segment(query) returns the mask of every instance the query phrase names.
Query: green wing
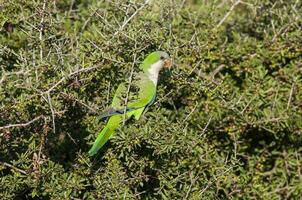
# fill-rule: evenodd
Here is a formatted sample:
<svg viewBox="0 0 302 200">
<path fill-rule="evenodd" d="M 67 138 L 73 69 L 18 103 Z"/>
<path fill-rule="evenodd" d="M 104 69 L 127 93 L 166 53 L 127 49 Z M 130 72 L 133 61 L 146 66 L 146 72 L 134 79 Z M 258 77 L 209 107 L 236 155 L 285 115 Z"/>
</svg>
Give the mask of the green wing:
<svg viewBox="0 0 302 200">
<path fill-rule="evenodd" d="M 101 117 L 107 117 L 124 113 L 125 107 L 126 105 L 126 113 L 130 112 L 134 113 L 132 114 L 138 119 L 141 114 L 146 106 L 153 100 L 156 94 L 156 87 L 154 83 L 142 74 L 141 73 L 139 77 L 132 82 L 128 92 L 128 88 L 129 87 L 124 84 L 123 83 L 119 85 L 113 98 L 111 106 L 107 109 L 101 114 Z M 131 112 L 139 109 L 141 110 L 135 112 Z M 127 105 L 124 104 L 127 103 Z"/>
<path fill-rule="evenodd" d="M 124 83 L 121 83 L 118 87 L 112 101 L 111 108 L 113 108 L 115 110 L 120 110 L 124 109 L 125 104 L 125 100 L 127 96 L 127 88 Z"/>
<path fill-rule="evenodd" d="M 151 80 L 146 78 L 142 78 L 139 82 L 138 84 L 139 90 L 138 99 L 134 101 L 129 101 L 127 105 L 130 109 L 136 109 L 144 107 L 148 105 L 154 98 L 156 94 L 156 86 Z"/>
</svg>

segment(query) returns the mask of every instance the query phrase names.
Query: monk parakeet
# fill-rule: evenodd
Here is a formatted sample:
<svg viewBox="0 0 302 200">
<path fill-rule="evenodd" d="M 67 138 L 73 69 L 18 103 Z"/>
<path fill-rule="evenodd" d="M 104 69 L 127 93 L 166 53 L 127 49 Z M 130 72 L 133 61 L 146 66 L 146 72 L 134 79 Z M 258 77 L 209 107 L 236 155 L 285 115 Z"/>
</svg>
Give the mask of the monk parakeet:
<svg viewBox="0 0 302 200">
<path fill-rule="evenodd" d="M 157 51 L 148 55 L 140 66 L 141 72 L 137 73 L 129 85 L 126 85 L 123 83 L 119 85 L 113 98 L 111 106 L 102 113 L 101 117 L 110 117 L 106 125 L 100 133 L 88 153 L 91 156 L 95 155 L 98 151 L 107 141 L 111 137 L 114 132 L 125 119 L 128 119 L 133 116 L 137 120 L 139 119 L 146 107 L 147 107 L 154 103 L 159 72 L 162 68 L 166 67 L 170 67 L 172 63 L 167 53 L 162 51 Z"/>
</svg>

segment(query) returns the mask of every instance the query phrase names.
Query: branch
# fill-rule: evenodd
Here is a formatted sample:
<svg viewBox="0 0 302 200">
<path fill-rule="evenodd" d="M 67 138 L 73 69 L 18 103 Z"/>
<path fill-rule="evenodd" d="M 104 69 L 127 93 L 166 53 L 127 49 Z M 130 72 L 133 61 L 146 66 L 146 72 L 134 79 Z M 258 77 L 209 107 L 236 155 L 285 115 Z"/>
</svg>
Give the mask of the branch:
<svg viewBox="0 0 302 200">
<path fill-rule="evenodd" d="M 47 98 L 50 108 L 52 116 L 53 131 L 54 135 L 56 133 L 56 129 L 55 118 L 55 111 L 52 104 L 50 93 L 48 91 L 47 96 Z"/>
<path fill-rule="evenodd" d="M 6 77 L 6 75 L 3 67 L 1 67 L 3 73 L 1 79 L 0 80 L 0 84 L 2 84 L 2 81 L 3 83 Z"/>
<path fill-rule="evenodd" d="M 207 123 L 203 129 L 202 132 L 202 134 L 204 134 L 212 119 L 212 117 L 211 115 Z"/>
<path fill-rule="evenodd" d="M 60 94 L 61 94 L 66 98 L 70 100 L 72 100 L 87 108 L 87 109 L 91 111 L 95 114 L 98 113 L 98 108 L 93 108 L 80 100 L 81 99 L 78 99 L 70 94 L 68 94 L 64 92 L 61 91 Z"/>
<path fill-rule="evenodd" d="M 82 72 L 87 72 L 95 69 L 98 67 L 94 66 L 96 67 L 84 68 L 83 68 L 74 72 L 73 72 L 68 75 L 66 76 L 68 77 L 63 77 L 56 83 L 50 88 L 45 92 L 43 93 L 45 94 L 49 93 L 66 80 L 66 79 L 71 77 Z"/>
<path fill-rule="evenodd" d="M 295 84 L 296 83 L 292 83 L 292 84 L 289 97 L 288 100 L 286 110 L 288 110 L 290 106 L 290 104 L 292 100 L 293 92 Z"/>
<path fill-rule="evenodd" d="M 124 105 L 124 109 L 123 122 L 123 126 L 125 123 L 127 106 L 129 96 L 130 90 L 131 85 L 134 71 L 134 67 L 136 60 L 136 56 L 137 56 L 135 52 L 134 57 L 134 59 L 132 64 L 131 73 L 129 79 L 129 84 L 127 89 L 126 96 L 124 103 L 125 107 Z M 136 47 L 136 42 L 135 44 L 135 49 Z"/>
<path fill-rule="evenodd" d="M 220 27 L 231 13 L 238 4 L 241 3 L 241 0 L 237 0 L 231 7 L 230 9 L 220 21 L 217 25 L 216 28 Z"/>
<path fill-rule="evenodd" d="M 27 173 L 27 172 L 12 165 L 6 162 L 4 162 L 0 161 L 0 164 L 1 162 L 4 166 L 14 169 L 19 172 L 26 175 Z"/>
<path fill-rule="evenodd" d="M 133 18 L 138 14 L 138 12 L 145 8 L 148 4 L 150 0 L 146 0 L 143 5 L 139 8 L 126 20 L 124 22 L 120 28 L 112 35 L 115 36 L 121 31 L 125 28 L 125 27 L 132 19 Z"/>
<path fill-rule="evenodd" d="M 0 126 L 0 130 L 5 129 L 7 129 L 15 127 L 24 127 L 28 126 L 34 122 L 40 119 L 41 118 L 45 118 L 43 117 L 45 116 L 41 115 L 37 117 L 28 122 L 16 124 L 11 124 L 1 127 Z"/>
<path fill-rule="evenodd" d="M 47 0 L 44 0 L 42 9 L 41 14 L 42 15 L 41 18 L 39 32 L 40 48 L 40 61 L 44 60 L 43 59 L 43 37 L 44 23 L 44 19 L 45 13 L 44 13 L 45 11 Z"/>
</svg>

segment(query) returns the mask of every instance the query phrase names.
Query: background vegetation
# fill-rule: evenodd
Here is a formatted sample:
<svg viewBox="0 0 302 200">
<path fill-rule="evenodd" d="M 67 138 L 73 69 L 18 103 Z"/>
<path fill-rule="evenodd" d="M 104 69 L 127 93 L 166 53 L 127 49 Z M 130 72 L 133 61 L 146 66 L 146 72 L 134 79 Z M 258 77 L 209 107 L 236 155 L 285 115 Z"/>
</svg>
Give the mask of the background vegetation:
<svg viewBox="0 0 302 200">
<path fill-rule="evenodd" d="M 0 199 L 233 199 L 300 199 L 302 193 L 301 158 L 302 146 L 302 71 L 302 33 L 302 2 L 298 0 L 232 0 L 193 0 L 189 1 L 173 0 L 134 1 L 114 0 L 75 0 L 49 1 L 1 0 L 0 7 L 0 188 Z M 138 66 L 147 54 L 156 50 L 166 50 L 173 58 L 175 64 L 170 71 L 163 72 L 159 83 L 157 101 L 138 122 L 131 121 L 121 128 L 96 157 L 88 157 L 87 152 L 98 133 L 107 122 L 100 120 L 99 113 L 109 105 L 118 83 L 128 80 L 132 66 Z"/>
</svg>

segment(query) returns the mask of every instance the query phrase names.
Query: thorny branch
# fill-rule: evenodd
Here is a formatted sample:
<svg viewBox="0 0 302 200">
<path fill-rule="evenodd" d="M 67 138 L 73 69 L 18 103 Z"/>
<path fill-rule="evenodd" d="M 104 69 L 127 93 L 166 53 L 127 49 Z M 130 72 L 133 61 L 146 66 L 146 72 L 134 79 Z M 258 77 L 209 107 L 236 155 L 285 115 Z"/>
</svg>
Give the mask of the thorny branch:
<svg viewBox="0 0 302 200">
<path fill-rule="evenodd" d="M 241 3 L 241 0 L 237 0 L 231 7 L 230 9 L 224 16 L 217 25 L 216 28 L 220 27 L 228 17 L 235 8 L 237 5 Z"/>
<path fill-rule="evenodd" d="M 83 68 L 71 73 L 65 77 L 63 77 L 56 83 L 46 91 L 43 93 L 47 95 L 47 101 L 50 107 L 51 112 L 52 116 L 52 120 L 53 130 L 54 134 L 56 132 L 55 115 L 55 111 L 53 107 L 50 94 L 51 92 L 52 91 L 61 84 L 67 79 L 79 73 L 84 72 L 90 71 L 96 69 L 97 67 L 95 66 L 93 67 L 87 68 Z"/>
<path fill-rule="evenodd" d="M 124 124 L 125 124 L 126 114 L 127 106 L 129 95 L 131 84 L 133 76 L 134 71 L 134 67 L 136 60 L 136 52 L 134 55 L 134 58 L 131 69 L 131 73 L 129 79 L 129 84 L 127 89 L 126 96 L 124 104 L 125 104 L 124 108 L 123 123 Z M 136 43 L 135 46 L 136 48 Z"/>
<path fill-rule="evenodd" d="M 78 70 L 71 73 L 66 76 L 68 77 L 63 77 L 56 83 L 46 91 L 43 93 L 46 94 L 52 91 L 61 84 L 67 79 L 73 76 L 82 72 L 86 72 L 91 71 L 97 68 L 97 66 L 93 66 L 95 67 L 83 68 Z"/>
<path fill-rule="evenodd" d="M 47 0 L 44 0 L 42 9 L 40 25 L 39 32 L 40 48 L 40 59 L 42 62 L 43 58 L 43 37 L 44 21 L 45 11 Z"/>
<path fill-rule="evenodd" d="M 55 118 L 55 111 L 53 107 L 51 98 L 50 93 L 49 91 L 47 94 L 47 98 L 50 108 L 52 116 L 53 131 L 54 135 L 56 133 L 56 129 Z"/>
<path fill-rule="evenodd" d="M 143 5 L 136 10 L 129 18 L 124 21 L 124 22 L 119 28 L 113 35 L 114 36 L 115 36 L 126 27 L 126 26 L 138 13 L 140 11 L 146 7 L 150 1 L 151 0 L 146 0 Z"/>
<path fill-rule="evenodd" d="M 27 172 L 12 165 L 6 162 L 4 162 L 0 161 L 0 163 L 1 163 L 5 166 L 13 169 L 25 175 L 27 174 Z"/>
<path fill-rule="evenodd" d="M 95 67 L 84 68 L 80 69 L 69 74 L 65 77 L 63 77 L 51 87 L 46 91 L 42 94 L 47 94 L 48 99 L 47 99 L 49 104 L 51 108 L 52 115 L 52 119 L 54 131 L 55 131 L 54 115 L 55 113 L 50 100 L 50 93 L 54 90 L 67 79 L 75 75 L 83 72 L 87 72 L 93 70 L 97 68 L 97 66 L 93 66 Z M 10 124 L 0 127 L 0 130 L 7 129 L 15 127 L 24 127 L 28 126 L 34 122 L 40 119 L 41 118 L 45 118 L 43 117 L 45 116 L 41 115 L 37 117 L 28 122 L 16 124 Z M 3 81 L 2 78 L 1 81 Z"/>
<path fill-rule="evenodd" d="M 216 28 L 220 27 L 225 21 L 229 16 L 235 8 L 237 5 L 242 4 L 252 7 L 256 7 L 252 4 L 247 2 L 245 2 L 241 0 L 236 0 L 238 1 L 235 1 L 229 10 L 220 21 L 216 26 Z"/>
<path fill-rule="evenodd" d="M 15 127 L 24 127 L 28 126 L 38 120 L 42 118 L 45 118 L 43 117 L 45 116 L 41 115 L 35 118 L 30 121 L 23 123 L 15 124 L 11 124 L 4 126 L 0 127 L 0 130 L 5 129 L 7 129 Z"/>
</svg>

